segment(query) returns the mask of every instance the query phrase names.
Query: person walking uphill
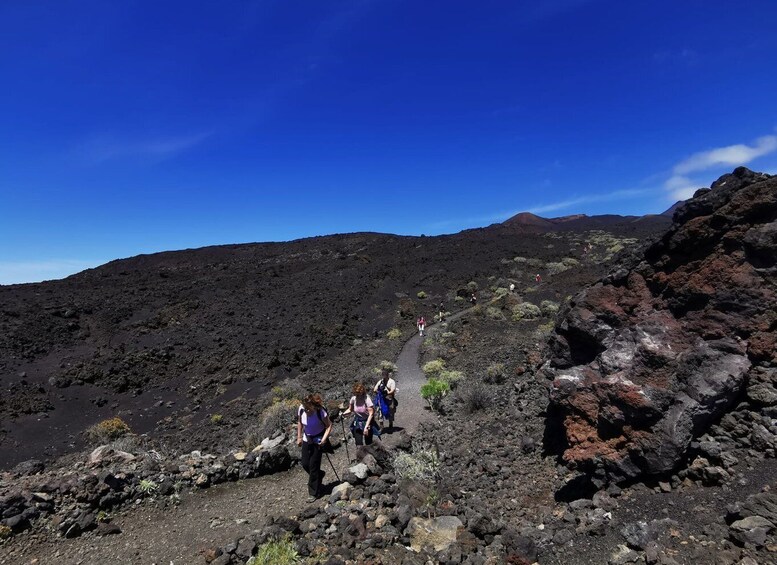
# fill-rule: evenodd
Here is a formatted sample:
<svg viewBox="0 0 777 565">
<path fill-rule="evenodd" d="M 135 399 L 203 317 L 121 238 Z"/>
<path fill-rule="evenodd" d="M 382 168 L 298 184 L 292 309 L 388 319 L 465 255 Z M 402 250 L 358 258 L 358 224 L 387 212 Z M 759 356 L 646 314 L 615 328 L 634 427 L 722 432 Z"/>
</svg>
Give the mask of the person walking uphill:
<svg viewBox="0 0 777 565">
<path fill-rule="evenodd" d="M 423 337 L 426 324 L 426 322 L 424 316 L 420 316 L 417 322 L 417 326 L 419 333 L 420 336 Z"/>
<path fill-rule="evenodd" d="M 397 401 L 395 397 L 396 389 L 396 381 L 390 376 L 395 372 L 393 368 L 384 365 L 381 369 L 381 378 L 374 387 L 374 391 L 377 395 L 379 405 L 382 417 L 389 420 L 388 428 L 392 430 L 397 405 Z"/>
<path fill-rule="evenodd" d="M 320 468 L 323 450 L 327 444 L 332 428 L 332 423 L 324 406 L 320 394 L 310 394 L 303 399 L 298 411 L 297 444 L 301 446 L 301 465 L 309 475 L 308 486 L 309 495 L 308 502 L 312 502 L 322 495 L 321 486 L 324 473 Z"/>
<path fill-rule="evenodd" d="M 346 416 L 353 413 L 354 417 L 351 423 L 350 428 L 356 444 L 358 446 L 371 444 L 374 436 L 379 436 L 379 432 L 377 426 L 374 421 L 374 406 L 372 400 L 367 394 L 366 387 L 361 383 L 356 383 L 353 388 L 353 395 L 350 400 L 348 407 L 341 415 Z"/>
</svg>

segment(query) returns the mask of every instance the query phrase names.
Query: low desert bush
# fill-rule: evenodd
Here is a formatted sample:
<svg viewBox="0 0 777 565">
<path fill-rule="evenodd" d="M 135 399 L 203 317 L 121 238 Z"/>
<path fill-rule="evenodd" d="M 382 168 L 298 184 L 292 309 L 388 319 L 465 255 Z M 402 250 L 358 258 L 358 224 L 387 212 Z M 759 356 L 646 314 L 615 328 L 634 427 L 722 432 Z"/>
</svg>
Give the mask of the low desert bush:
<svg viewBox="0 0 777 565">
<path fill-rule="evenodd" d="M 271 390 L 273 402 L 292 401 L 290 400 L 298 401 L 305 396 L 305 388 L 296 380 L 292 379 L 286 381 L 282 384 L 274 386 Z"/>
<path fill-rule="evenodd" d="M 498 299 L 503 297 L 509 294 L 509 289 L 504 287 L 497 287 L 494 292 L 494 298 Z"/>
<path fill-rule="evenodd" d="M 377 374 L 381 374 L 384 369 L 389 370 L 392 374 L 396 374 L 397 370 L 397 366 L 393 362 L 386 360 L 382 360 L 379 364 L 373 371 Z"/>
<path fill-rule="evenodd" d="M 500 308 L 493 306 L 488 306 L 485 311 L 487 318 L 498 321 L 506 319 Z"/>
<path fill-rule="evenodd" d="M 477 292 L 479 288 L 478 284 L 474 281 L 469 281 L 466 286 L 467 290 L 470 294 L 473 293 Z"/>
<path fill-rule="evenodd" d="M 436 451 L 430 448 L 424 448 L 411 453 L 401 452 L 393 459 L 393 466 L 395 475 L 398 479 L 402 479 L 431 482 L 436 481 L 439 477 L 439 469 L 440 465 L 438 455 Z"/>
<path fill-rule="evenodd" d="M 484 379 L 485 382 L 495 384 L 500 384 L 505 381 L 507 376 L 507 372 L 503 363 L 494 363 L 488 367 L 486 371 L 486 375 Z"/>
<path fill-rule="evenodd" d="M 0 540 L 6 539 L 11 537 L 13 532 L 11 528 L 5 525 L 1 524 L 0 525 Z"/>
<path fill-rule="evenodd" d="M 215 425 L 219 425 L 223 423 L 224 418 L 222 414 L 213 414 L 210 418 L 210 420 L 211 424 Z"/>
<path fill-rule="evenodd" d="M 130 427 L 119 417 L 116 417 L 104 420 L 88 428 L 86 432 L 87 437 L 92 441 L 102 443 L 107 443 L 130 433 L 131 431 Z"/>
<path fill-rule="evenodd" d="M 532 320 L 541 317 L 541 311 L 539 307 L 529 302 L 524 302 L 517 305 L 512 308 L 512 317 L 513 321 Z"/>
<path fill-rule="evenodd" d="M 444 369 L 439 374 L 439 380 L 449 385 L 450 389 L 455 389 L 460 381 L 464 378 L 464 373 L 460 371 Z"/>
<path fill-rule="evenodd" d="M 561 262 L 550 262 L 545 265 L 545 269 L 549 275 L 556 275 L 570 268 Z"/>
<path fill-rule="evenodd" d="M 417 294 L 417 298 L 422 300 L 427 298 L 427 293 L 424 291 L 419 291 Z"/>
<path fill-rule="evenodd" d="M 245 565 L 292 565 L 302 563 L 292 538 L 288 535 L 280 539 L 269 541 L 259 546 L 256 555 L 247 561 Z"/>
<path fill-rule="evenodd" d="M 386 337 L 391 340 L 397 340 L 401 338 L 402 336 L 402 331 L 398 328 L 392 328 L 386 333 Z"/>
<path fill-rule="evenodd" d="M 146 495 L 150 495 L 154 493 L 158 490 L 158 486 L 155 482 L 151 480 L 144 479 L 140 481 L 140 482 L 138 487 L 141 493 Z"/>
<path fill-rule="evenodd" d="M 443 381 L 432 378 L 427 381 L 421 388 L 421 396 L 426 400 L 433 411 L 440 411 L 442 407 L 442 400 L 450 391 L 450 385 Z"/>
<path fill-rule="evenodd" d="M 439 377 L 440 373 L 445 369 L 445 364 L 443 360 L 438 358 L 438 359 L 433 360 L 426 363 L 422 366 L 422 370 L 427 378 L 435 378 Z"/>
<path fill-rule="evenodd" d="M 481 382 L 470 380 L 459 387 L 456 393 L 456 397 L 462 404 L 462 409 L 465 414 L 471 414 L 487 407 L 490 402 L 490 395 L 485 385 Z"/>
<path fill-rule="evenodd" d="M 559 309 L 559 304 L 555 302 L 548 300 L 543 300 L 540 304 L 540 309 L 543 315 L 549 317 L 554 316 L 558 313 Z"/>
<path fill-rule="evenodd" d="M 267 437 L 272 437 L 278 432 L 285 432 L 292 425 L 296 422 L 296 409 L 298 406 L 298 400 L 284 400 L 286 401 L 275 402 L 263 411 L 261 417 L 261 426 L 253 432 L 257 435 L 251 438 L 252 442 L 258 436 L 258 440 L 252 447 L 256 447 L 261 440 Z"/>
</svg>

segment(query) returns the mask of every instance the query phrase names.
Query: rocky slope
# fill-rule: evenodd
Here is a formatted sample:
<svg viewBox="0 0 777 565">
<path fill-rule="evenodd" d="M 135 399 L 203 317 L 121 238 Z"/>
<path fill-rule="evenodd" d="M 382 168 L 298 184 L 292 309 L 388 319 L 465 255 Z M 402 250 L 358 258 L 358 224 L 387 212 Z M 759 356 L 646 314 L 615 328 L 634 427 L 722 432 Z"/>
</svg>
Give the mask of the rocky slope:
<svg viewBox="0 0 777 565">
<path fill-rule="evenodd" d="M 671 474 L 687 459 L 692 442 L 740 401 L 746 400 L 754 406 L 755 421 L 749 422 L 741 442 L 762 449 L 774 446 L 777 373 L 775 352 L 777 288 L 777 178 L 740 168 L 716 181 L 709 190 L 702 190 L 675 212 L 673 228 L 641 255 L 633 257 L 612 274 L 573 298 L 553 337 L 549 374 L 553 379 L 547 443 L 563 452 L 563 462 L 590 475 L 597 484 Z"/>
<path fill-rule="evenodd" d="M 101 419 L 119 415 L 138 433 L 150 433 L 185 451 L 237 443 L 235 423 L 257 415 L 247 407 L 260 403 L 272 386 L 295 376 L 325 384 L 348 380 L 364 368 L 397 354 L 400 343 L 381 340 L 389 328 L 398 327 L 407 338 L 417 315 L 424 314 L 430 320 L 441 299 L 452 312 L 461 307 L 454 299 L 470 280 L 488 289 L 491 273 L 502 273 L 520 284 L 530 284 L 538 271 L 546 275 L 565 258 L 579 256 L 579 250 L 541 233 L 525 233 L 502 224 L 450 236 L 434 237 L 403 237 L 366 233 L 313 238 L 284 243 L 225 246 L 156 254 L 116 261 L 60 281 L 0 288 L 0 469 L 30 458 L 46 459 L 84 447 L 82 431 Z M 642 223 L 624 217 L 603 230 L 595 218 L 577 221 L 574 237 L 602 240 L 594 250 L 601 261 L 611 253 L 607 249 L 627 237 L 632 242 L 659 232 L 665 224 L 654 219 Z M 567 273 L 570 289 L 579 288 L 602 274 L 600 261 L 590 261 Z M 224 415 L 223 426 L 210 426 L 211 416 Z M 512 262 L 517 255 L 530 263 Z"/>
</svg>

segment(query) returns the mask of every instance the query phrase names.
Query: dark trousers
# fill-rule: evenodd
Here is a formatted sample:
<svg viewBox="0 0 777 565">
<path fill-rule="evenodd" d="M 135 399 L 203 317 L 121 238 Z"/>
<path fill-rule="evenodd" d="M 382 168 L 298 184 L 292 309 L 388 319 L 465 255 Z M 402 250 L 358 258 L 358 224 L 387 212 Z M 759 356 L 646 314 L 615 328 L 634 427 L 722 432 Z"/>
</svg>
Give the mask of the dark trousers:
<svg viewBox="0 0 777 565">
<path fill-rule="evenodd" d="M 318 444 L 303 441 L 301 453 L 301 464 L 303 468 L 309 475 L 308 486 L 309 494 L 313 496 L 318 496 L 321 486 L 322 474 L 320 469 L 322 456 L 322 451 Z"/>
<path fill-rule="evenodd" d="M 363 435 L 363 431 L 357 429 L 352 431 L 356 446 L 361 446 L 365 444 L 367 445 L 371 445 L 373 441 L 373 434 L 371 433 L 366 436 Z"/>
</svg>

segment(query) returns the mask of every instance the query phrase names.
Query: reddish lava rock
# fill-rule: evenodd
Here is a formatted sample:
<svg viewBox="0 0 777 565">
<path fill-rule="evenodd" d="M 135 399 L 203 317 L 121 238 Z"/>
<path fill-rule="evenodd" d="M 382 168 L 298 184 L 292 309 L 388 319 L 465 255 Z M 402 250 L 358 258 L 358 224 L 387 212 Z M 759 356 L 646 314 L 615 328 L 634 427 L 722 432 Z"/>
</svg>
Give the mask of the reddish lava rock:
<svg viewBox="0 0 777 565">
<path fill-rule="evenodd" d="M 614 273 L 577 295 L 552 336 L 549 375 L 552 380 L 547 439 L 557 441 L 556 431 L 563 431 L 562 458 L 569 466 L 617 481 L 669 472 L 678 466 L 692 439 L 702 433 L 738 399 L 751 374 L 774 363 L 777 332 L 775 277 L 777 273 L 777 178 L 740 168 L 714 182 L 710 190 L 701 190 L 675 212 L 673 225 L 665 236 L 640 255 L 629 258 Z"/>
</svg>

